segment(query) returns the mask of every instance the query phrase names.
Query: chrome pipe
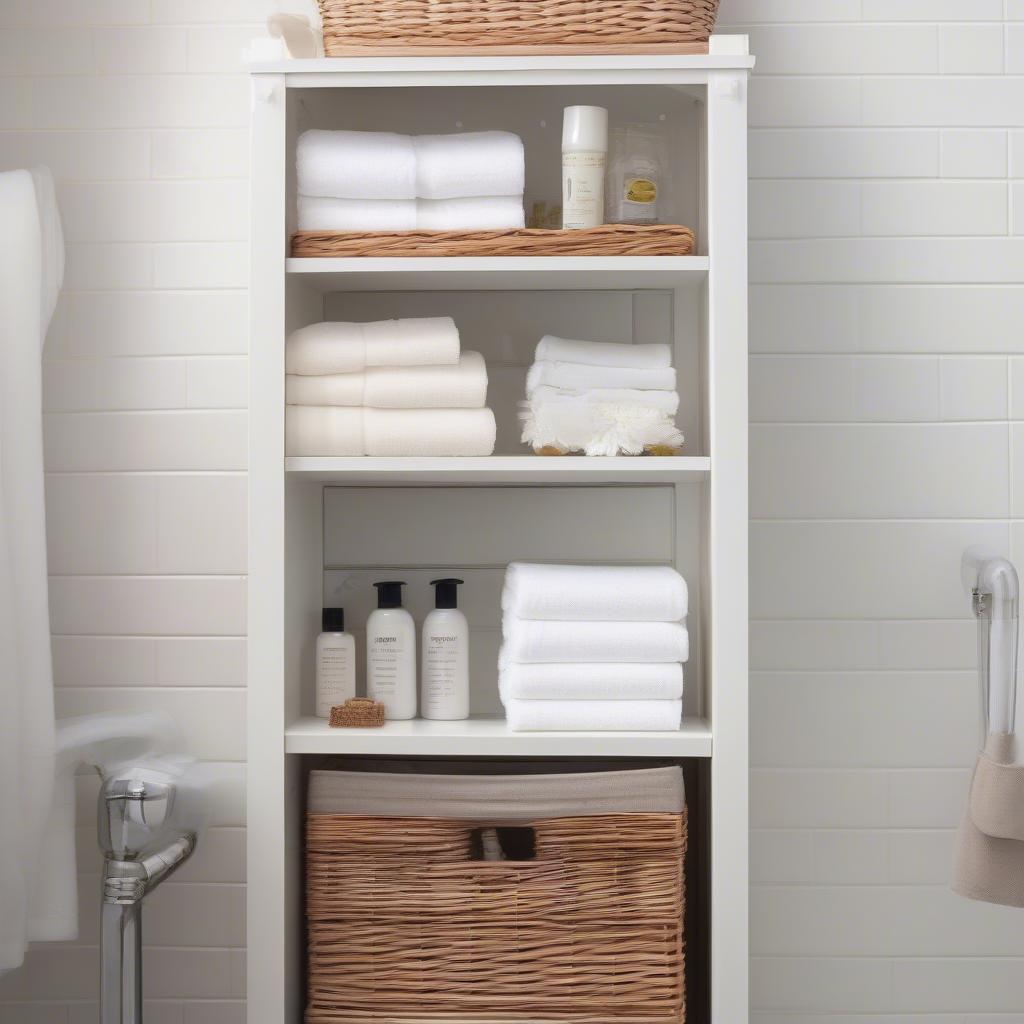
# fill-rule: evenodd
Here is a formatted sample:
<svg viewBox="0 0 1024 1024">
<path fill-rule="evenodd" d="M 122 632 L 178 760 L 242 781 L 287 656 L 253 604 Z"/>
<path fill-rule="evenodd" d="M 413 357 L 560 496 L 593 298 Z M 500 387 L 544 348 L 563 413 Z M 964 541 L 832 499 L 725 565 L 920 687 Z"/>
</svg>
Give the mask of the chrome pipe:
<svg viewBox="0 0 1024 1024">
<path fill-rule="evenodd" d="M 143 1018 L 142 1008 L 141 937 L 141 901 L 126 903 L 103 900 L 101 924 L 101 1024 L 142 1024 Z"/>
</svg>

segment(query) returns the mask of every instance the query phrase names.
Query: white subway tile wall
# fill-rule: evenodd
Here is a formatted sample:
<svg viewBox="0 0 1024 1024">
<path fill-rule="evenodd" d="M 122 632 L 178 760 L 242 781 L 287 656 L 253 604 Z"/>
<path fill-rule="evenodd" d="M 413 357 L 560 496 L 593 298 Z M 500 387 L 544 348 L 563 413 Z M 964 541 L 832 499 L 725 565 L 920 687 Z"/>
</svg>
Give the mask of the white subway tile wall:
<svg viewBox="0 0 1024 1024">
<path fill-rule="evenodd" d="M 720 29 L 749 32 L 759 65 L 751 86 L 752 1020 L 770 1024 L 1020 1024 L 1024 997 L 1024 940 L 1018 914 L 953 898 L 946 881 L 975 741 L 974 629 L 957 576 L 961 548 L 979 542 L 1024 559 L 1024 81 L 1023 0 L 722 0 Z M 198 755 L 244 762 L 246 216 L 248 88 L 238 55 L 274 4 L 267 0 L 13 0 L 0 6 L 0 167 L 46 162 L 57 175 L 69 242 L 67 284 L 46 354 L 48 506 L 55 668 L 60 713 L 162 706 L 180 718 Z M 244 808 L 238 784 L 217 795 L 211 829 L 192 863 L 154 899 L 147 922 L 146 1009 L 149 1024 L 241 1024 L 244 1020 Z M 78 942 L 33 950 L 25 970 L 0 980 L 0 1018 L 7 1024 L 95 1024 L 97 991 L 93 779 L 82 779 L 79 832 L 83 925 Z"/>
<path fill-rule="evenodd" d="M 1020 912 L 962 901 L 948 890 L 954 838 L 978 737 L 975 628 L 957 575 L 962 548 L 976 542 L 1024 559 L 1024 425 L 1024 267 L 1017 238 L 1024 229 L 1024 161 L 1024 54 L 1021 0 L 722 0 L 721 30 L 749 32 L 759 66 L 751 83 L 751 808 L 752 1020 L 758 1024 L 1018 1024 L 1024 1020 L 1024 956 Z"/>
</svg>

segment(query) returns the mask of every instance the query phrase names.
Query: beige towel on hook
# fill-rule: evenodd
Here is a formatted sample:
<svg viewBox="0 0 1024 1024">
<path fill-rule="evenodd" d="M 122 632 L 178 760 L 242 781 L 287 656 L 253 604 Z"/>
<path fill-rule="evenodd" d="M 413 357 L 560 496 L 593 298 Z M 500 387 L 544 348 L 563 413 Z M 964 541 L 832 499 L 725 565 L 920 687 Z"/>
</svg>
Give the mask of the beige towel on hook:
<svg viewBox="0 0 1024 1024">
<path fill-rule="evenodd" d="M 979 756 L 972 782 L 967 811 L 959 831 L 953 882 L 953 890 L 966 897 L 998 904 L 1024 907 L 1024 765 L 1015 764 L 1015 738 L 1012 734 L 993 733 L 988 738 L 985 748 Z"/>
</svg>

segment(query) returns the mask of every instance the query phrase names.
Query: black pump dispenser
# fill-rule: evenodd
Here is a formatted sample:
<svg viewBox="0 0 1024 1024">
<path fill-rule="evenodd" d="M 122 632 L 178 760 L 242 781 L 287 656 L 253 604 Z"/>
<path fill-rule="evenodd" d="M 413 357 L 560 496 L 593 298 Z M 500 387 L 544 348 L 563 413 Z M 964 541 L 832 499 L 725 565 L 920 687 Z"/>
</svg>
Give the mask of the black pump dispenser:
<svg viewBox="0 0 1024 1024">
<path fill-rule="evenodd" d="M 344 608 L 326 607 L 322 609 L 322 632 L 329 633 L 342 633 L 345 629 Z"/>
<path fill-rule="evenodd" d="M 435 586 L 435 609 L 456 609 L 458 605 L 458 594 L 457 587 L 465 582 L 461 579 L 451 578 L 445 578 L 432 581 L 430 585 Z"/>
<path fill-rule="evenodd" d="M 402 588 L 406 581 L 384 581 L 373 583 L 378 592 L 378 609 L 402 608 Z"/>
</svg>

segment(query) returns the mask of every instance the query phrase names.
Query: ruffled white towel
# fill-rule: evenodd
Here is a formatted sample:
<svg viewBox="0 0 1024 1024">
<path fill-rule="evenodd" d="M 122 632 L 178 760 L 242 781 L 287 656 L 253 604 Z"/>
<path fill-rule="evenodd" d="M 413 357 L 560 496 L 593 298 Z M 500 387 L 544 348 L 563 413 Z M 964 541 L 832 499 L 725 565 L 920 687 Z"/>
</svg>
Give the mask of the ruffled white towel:
<svg viewBox="0 0 1024 1024">
<path fill-rule="evenodd" d="M 531 397 L 534 391 L 541 386 L 549 386 L 578 391 L 600 388 L 617 388 L 671 391 L 676 391 L 676 371 L 673 367 L 648 368 L 598 366 L 556 361 L 537 361 L 528 370 L 526 389 L 527 397 Z"/>
<path fill-rule="evenodd" d="M 286 403 L 290 405 L 335 406 L 363 406 L 377 408 L 437 408 L 441 409 L 480 408 L 485 405 L 488 380 L 485 361 L 478 352 L 463 352 L 458 364 L 449 366 L 371 367 L 362 372 L 316 376 L 286 375 Z"/>
<path fill-rule="evenodd" d="M 546 334 L 538 344 L 535 353 L 535 361 L 579 363 L 593 366 L 626 367 L 645 369 L 665 368 L 671 366 L 671 350 L 667 344 L 623 344 L 564 339 Z"/>
<path fill-rule="evenodd" d="M 529 664 L 511 663 L 500 669 L 500 694 L 504 704 L 510 699 L 541 700 L 678 700 L 683 696 L 683 666 L 677 663 Z"/>
<path fill-rule="evenodd" d="M 584 400 L 591 404 L 604 404 L 616 406 L 642 406 L 654 409 L 670 417 L 674 417 L 679 408 L 679 394 L 673 391 L 648 391 L 625 388 L 600 388 L 585 390 L 575 390 L 559 388 L 544 385 L 535 389 L 530 398 L 531 404 L 536 407 L 547 401 L 557 401 L 570 402 L 577 399 Z"/>
<path fill-rule="evenodd" d="M 504 644 L 499 655 L 499 667 L 514 663 L 620 663 L 685 662 L 688 658 L 688 634 L 685 626 L 677 622 L 581 621 L 525 620 L 505 612 L 503 619 Z"/>
<path fill-rule="evenodd" d="M 315 323 L 297 330 L 287 338 L 285 360 L 287 374 L 322 375 L 358 372 L 368 367 L 391 366 L 454 365 L 459 362 L 460 346 L 458 331 L 451 317 L 435 317 L 392 320 L 366 323 L 330 322 Z"/>
<path fill-rule="evenodd" d="M 496 196 L 522 196 L 524 191 L 525 165 L 523 142 L 516 134 L 500 131 L 438 135 L 425 135 L 414 137 L 416 176 L 416 195 L 425 199 L 443 199 Z"/>
<path fill-rule="evenodd" d="M 647 403 L 604 401 L 596 398 L 597 392 L 572 395 L 549 388 L 538 389 L 529 401 L 521 403 L 522 441 L 536 448 L 552 447 L 569 452 L 582 452 L 587 456 L 641 455 L 648 447 L 679 448 L 685 439 L 676 426 L 672 416 Z M 649 395 L 675 396 L 674 392 L 653 392 Z M 550 397 L 538 398 L 542 390 L 549 393 Z"/>
<path fill-rule="evenodd" d="M 513 196 L 487 196 L 431 200 L 419 199 L 416 206 L 416 226 L 422 230 L 481 230 L 522 228 L 526 225 L 522 198 L 521 194 Z"/>
<path fill-rule="evenodd" d="M 538 701 L 511 699 L 506 706 L 507 723 L 511 731 L 671 731 L 679 729 L 682 715 L 682 700 Z"/>
<path fill-rule="evenodd" d="M 496 434 L 495 417 L 490 409 L 383 409 L 292 405 L 286 407 L 286 452 L 288 456 L 317 457 L 373 456 L 393 457 L 489 456 L 493 452 Z"/>
<path fill-rule="evenodd" d="M 512 562 L 507 567 L 502 596 L 502 611 L 520 619 L 659 622 L 678 622 L 686 617 L 688 610 L 688 591 L 685 579 L 670 566 L 618 566 L 555 564 Z"/>
<path fill-rule="evenodd" d="M 411 231 L 417 227 L 417 201 L 413 199 L 357 199 L 299 195 L 297 201 L 297 229 L 303 231 L 371 232 L 380 231 Z"/>
<path fill-rule="evenodd" d="M 305 196 L 321 196 L 365 200 L 413 200 L 416 196 L 416 154 L 412 137 L 386 132 L 341 131 L 310 129 L 299 135 L 296 152 L 297 192 Z"/>
</svg>

